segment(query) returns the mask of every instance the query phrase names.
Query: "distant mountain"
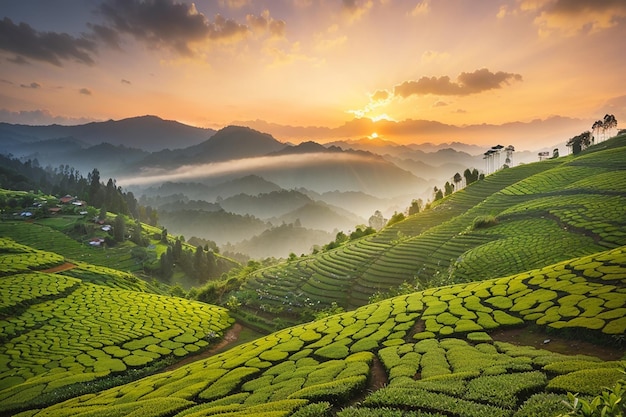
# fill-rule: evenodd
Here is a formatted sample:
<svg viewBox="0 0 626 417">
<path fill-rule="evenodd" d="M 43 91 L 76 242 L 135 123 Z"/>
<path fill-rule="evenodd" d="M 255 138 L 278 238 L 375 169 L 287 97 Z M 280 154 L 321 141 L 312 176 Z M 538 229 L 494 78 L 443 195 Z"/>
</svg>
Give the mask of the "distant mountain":
<svg viewBox="0 0 626 417">
<path fill-rule="evenodd" d="M 154 116 L 140 116 L 117 121 L 95 122 L 74 126 L 65 126 L 57 125 L 39 126 L 17 125 L 5 123 L 0 123 L 0 153 L 4 143 L 15 142 L 34 142 L 43 140 L 70 137 L 91 145 L 95 145 L 105 142 L 114 145 L 121 145 L 153 152 L 164 149 L 185 148 L 200 143 L 210 137 L 216 132 L 212 129 L 198 128 L 185 125 L 175 121 L 164 120 Z"/>
<path fill-rule="evenodd" d="M 240 194 L 245 194 L 251 196 L 283 190 L 282 188 L 275 184 L 255 175 L 248 175 L 212 185 L 199 183 L 181 182 L 165 182 L 157 186 L 152 186 L 147 188 L 131 187 L 134 193 L 141 196 L 142 195 L 148 198 L 153 197 L 157 197 L 173 196 L 177 195 L 182 196 L 189 200 L 202 200 L 211 202 L 234 196 Z"/>
<path fill-rule="evenodd" d="M 356 215 L 363 219 L 367 219 L 378 210 L 382 212 L 385 217 L 390 217 L 394 211 L 403 211 L 410 205 L 410 201 L 414 198 L 419 198 L 419 195 L 415 194 L 411 196 L 407 195 L 394 198 L 380 198 L 358 191 L 336 191 L 319 193 L 301 188 L 297 189 L 314 200 L 324 202 L 333 206 L 334 208 L 339 207 Z"/>
<path fill-rule="evenodd" d="M 260 233 L 267 229 L 269 225 L 255 217 L 247 215 L 246 216 L 226 212 L 222 210 L 218 211 L 188 210 L 179 210 L 159 213 L 159 223 L 166 227 L 169 233 L 176 235 L 183 235 L 187 239 L 194 236 L 214 241 L 220 246 L 229 242 L 238 242 Z"/>
<path fill-rule="evenodd" d="M 301 143 L 297 145 L 287 145 L 282 149 L 276 152 L 272 153 L 272 155 L 283 155 L 296 154 L 317 153 L 321 153 L 340 152 L 343 150 L 341 148 L 334 146 L 325 146 L 315 142 L 311 141 L 307 141 Z"/>
<path fill-rule="evenodd" d="M 337 147 L 326 147 L 309 141 L 297 146 L 288 145 L 278 141 L 271 136 L 245 127 L 230 126 L 221 130 L 202 144 L 184 149 L 155 152 L 135 166 L 135 171 L 122 180 L 126 187 L 142 183 L 173 181 L 178 182 L 182 178 L 211 185 L 249 175 L 256 175 L 285 189 L 301 187 L 318 192 L 337 191 L 360 191 L 385 197 L 421 193 L 428 187 L 428 182 L 416 176 L 373 153 L 353 150 L 345 151 Z"/>
<path fill-rule="evenodd" d="M 545 119 L 537 119 L 526 122 L 511 122 L 498 125 L 484 123 L 472 125 L 453 125 L 430 120 L 419 120 L 407 119 L 400 121 L 384 120 L 374 121 L 368 118 L 356 118 L 336 127 L 305 126 L 289 126 L 258 120 L 241 121 L 235 122 L 267 132 L 289 141 L 313 140 L 325 143 L 335 140 L 351 140 L 364 137 L 374 132 L 399 143 L 448 143 L 453 144 L 458 142 L 471 143 L 480 143 L 487 148 L 501 142 L 505 146 L 512 145 L 521 150 L 531 150 L 535 152 L 546 145 L 551 146 L 561 142 L 589 128 L 594 121 L 590 119 L 580 119 L 558 116 L 552 116 Z M 469 151 L 465 148 L 450 145 L 457 150 Z"/>
<path fill-rule="evenodd" d="M 236 195 L 220 201 L 220 205 L 228 212 L 239 214 L 249 214 L 261 219 L 268 219 L 281 216 L 313 202 L 308 196 L 296 191 L 281 190 L 265 194 L 261 194 L 254 196 L 243 194 Z"/>
<path fill-rule="evenodd" d="M 210 194 L 223 199 L 240 194 L 254 195 L 265 194 L 281 191 L 283 189 L 276 184 L 256 175 L 246 175 L 246 176 L 238 178 L 210 187 Z"/>
<path fill-rule="evenodd" d="M 368 223 L 363 219 L 348 211 L 338 207 L 331 206 L 321 201 L 317 201 L 309 203 L 278 218 L 278 222 L 290 223 L 294 223 L 298 222 L 303 227 L 311 229 L 323 230 L 327 232 L 334 232 L 338 230 L 346 231 L 353 230 L 356 225 Z"/>
<path fill-rule="evenodd" d="M 229 252 L 239 252 L 247 254 L 253 258 L 260 259 L 268 257 L 287 258 L 291 252 L 299 256 L 302 254 L 309 254 L 314 246 L 321 246 L 333 240 L 336 237 L 330 233 L 318 230 L 313 230 L 291 224 L 285 224 L 265 231 L 256 236 L 233 245 L 224 245 L 223 250 Z"/>
<path fill-rule="evenodd" d="M 141 167 L 171 167 L 190 164 L 220 162 L 262 156 L 284 149 L 286 145 L 273 138 L 271 135 L 240 126 L 229 126 L 220 130 L 208 139 L 196 145 L 181 149 L 160 151 L 152 154 L 142 162 Z"/>
<path fill-rule="evenodd" d="M 285 154 L 283 164 L 273 164 L 257 169 L 256 173 L 286 189 L 291 189 L 302 187 L 320 193 L 331 191 L 358 191 L 384 198 L 393 197 L 409 194 L 421 194 L 427 187 L 428 182 L 399 167 L 379 156 L 367 153 L 344 151 L 327 153 L 309 153 L 290 156 Z"/>
</svg>

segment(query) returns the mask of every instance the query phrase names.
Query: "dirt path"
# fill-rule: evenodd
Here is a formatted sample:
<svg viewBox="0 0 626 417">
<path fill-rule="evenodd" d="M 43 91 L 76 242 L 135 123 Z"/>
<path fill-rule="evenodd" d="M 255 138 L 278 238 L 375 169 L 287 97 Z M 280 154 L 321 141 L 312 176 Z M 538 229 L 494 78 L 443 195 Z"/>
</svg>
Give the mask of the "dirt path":
<svg viewBox="0 0 626 417">
<path fill-rule="evenodd" d="M 209 349 L 195 355 L 188 356 L 183 359 L 182 360 L 163 369 L 163 371 L 171 371 L 179 368 L 189 363 L 199 360 L 207 358 L 214 355 L 227 346 L 237 341 L 243 328 L 242 324 L 235 323 L 226 333 L 223 339 L 216 345 Z"/>
<path fill-rule="evenodd" d="M 536 348 L 569 355 L 577 354 L 594 356 L 607 361 L 616 360 L 620 360 L 624 355 L 623 349 L 607 346 L 594 344 L 583 340 L 570 339 L 551 334 L 547 334 L 538 330 L 524 328 L 499 329 L 490 334 L 494 340 L 499 341 L 508 342 L 513 344 L 531 346 Z"/>
<path fill-rule="evenodd" d="M 44 270 L 39 271 L 41 272 L 46 273 L 54 273 L 66 271 L 74 268 L 75 266 L 74 264 L 67 262 L 66 263 L 59 265 L 55 267 Z"/>
</svg>

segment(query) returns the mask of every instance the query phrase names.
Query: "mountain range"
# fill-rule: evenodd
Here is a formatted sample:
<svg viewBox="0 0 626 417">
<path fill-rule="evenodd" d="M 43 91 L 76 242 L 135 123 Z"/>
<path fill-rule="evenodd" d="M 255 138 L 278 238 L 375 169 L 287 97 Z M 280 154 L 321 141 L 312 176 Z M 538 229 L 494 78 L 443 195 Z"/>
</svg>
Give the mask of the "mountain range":
<svg viewBox="0 0 626 417">
<path fill-rule="evenodd" d="M 144 204 L 165 210 L 161 221 L 171 232 L 234 244 L 281 224 L 297 224 L 303 229 L 330 232 L 346 230 L 363 223 L 377 210 L 388 219 L 395 211 L 403 212 L 413 199 L 431 200 L 434 186 L 441 187 L 458 172 L 483 166 L 483 150 L 480 146 L 457 143 L 438 145 L 402 145 L 380 138 L 344 139 L 323 144 L 310 140 L 295 144 L 280 141 L 271 135 L 245 126 L 228 126 L 218 131 L 197 128 L 151 116 L 73 126 L 29 126 L 0 123 L 0 153 L 13 155 L 22 159 L 36 159 L 40 166 L 70 165 L 84 174 L 98 168 L 101 178 L 116 178 L 117 184 L 133 192 Z M 535 154 L 515 154 L 513 164 L 536 161 Z M 251 216 L 237 227 L 226 227 L 237 222 L 238 216 Z M 318 238 L 328 238 L 317 233 Z"/>
</svg>

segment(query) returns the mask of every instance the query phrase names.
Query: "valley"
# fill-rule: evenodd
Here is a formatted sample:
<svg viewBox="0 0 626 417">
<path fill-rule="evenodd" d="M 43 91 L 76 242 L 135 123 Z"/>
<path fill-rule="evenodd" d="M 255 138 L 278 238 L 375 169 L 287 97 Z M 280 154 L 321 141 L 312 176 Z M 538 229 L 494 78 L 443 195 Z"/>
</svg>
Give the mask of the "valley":
<svg viewBox="0 0 626 417">
<path fill-rule="evenodd" d="M 622 134 L 570 155 L 505 168 L 462 185 L 438 199 L 420 192 L 422 180 L 396 181 L 403 194 L 373 195 L 368 187 L 347 190 L 284 186 L 256 172 L 237 172 L 237 176 L 142 185 L 131 192 L 103 183 L 95 184 L 66 169 L 43 181 L 45 169 L 8 160 L 2 180 L 25 186 L 26 191 L 2 189 L 0 232 L 0 312 L 1 338 L 0 412 L 23 417 L 125 415 L 159 416 L 222 415 L 378 417 L 402 416 L 554 416 L 567 413 L 568 392 L 586 401 L 618 386 L 623 377 L 626 316 L 626 137 Z M 57 187 L 70 176 L 93 195 L 127 210 L 127 214 L 63 202 L 56 196 L 31 189 L 35 186 Z M 371 227 L 369 217 L 378 209 L 386 223 L 380 228 Z M 384 174 L 369 172 L 368 185 L 388 182 Z M 283 241 L 279 253 L 262 250 Z M 330 181 L 315 174 L 320 184 Z"/>
</svg>

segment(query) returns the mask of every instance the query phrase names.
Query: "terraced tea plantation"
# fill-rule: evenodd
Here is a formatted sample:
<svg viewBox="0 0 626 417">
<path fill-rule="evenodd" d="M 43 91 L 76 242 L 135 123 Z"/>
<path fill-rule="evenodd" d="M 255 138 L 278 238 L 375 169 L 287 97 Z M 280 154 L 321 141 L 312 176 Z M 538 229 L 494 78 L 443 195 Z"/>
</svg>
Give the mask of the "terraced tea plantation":
<svg viewBox="0 0 626 417">
<path fill-rule="evenodd" d="M 0 262 L 2 273 L 0 283 L 0 414 L 29 405 L 33 406 L 61 399 L 88 387 L 90 382 L 114 384 L 114 378 L 131 379 L 147 367 L 158 367 L 177 358 L 181 358 L 204 349 L 221 338 L 224 332 L 233 322 L 225 309 L 174 297 L 168 297 L 146 292 L 147 286 L 130 274 L 102 267 L 79 263 L 60 273 L 46 273 L 47 268 L 67 264 L 63 256 L 33 249 L 2 237 L 0 241 Z"/>
<path fill-rule="evenodd" d="M 563 329 L 592 339 L 617 342 L 626 330 L 626 246 L 511 276 L 432 289 L 389 299 L 317 321 L 285 329 L 175 370 L 161 373 L 93 394 L 82 395 L 44 408 L 34 405 L 32 396 L 4 396 L 0 404 L 3 410 L 25 410 L 17 416 L 97 416 L 101 415 L 168 416 L 325 416 L 357 417 L 368 416 L 554 416 L 567 410 L 562 402 L 568 391 L 591 397 L 622 378 L 626 357 L 604 360 L 592 356 L 557 353 L 544 349 L 497 341 L 496 333 L 506 329 L 541 328 L 557 332 Z M 135 348 L 150 351 L 143 342 L 131 341 L 119 347 L 128 350 Z M 156 334 L 138 339 L 158 343 Z"/>
<path fill-rule="evenodd" d="M 539 162 L 499 171 L 439 201 L 431 208 L 384 229 L 377 234 L 344 244 L 338 248 L 257 272 L 244 285 L 247 305 L 241 307 L 253 315 L 258 314 L 262 305 L 265 310 L 282 311 L 284 319 L 296 323 L 292 315 L 306 307 L 319 309 L 335 303 L 347 309 L 367 304 L 373 292 L 383 292 L 406 283 L 430 286 L 500 277 L 621 246 L 626 244 L 626 136 L 622 135 L 601 144 L 580 155 Z M 250 293 L 256 294 L 256 300 L 250 301 Z"/>
</svg>

